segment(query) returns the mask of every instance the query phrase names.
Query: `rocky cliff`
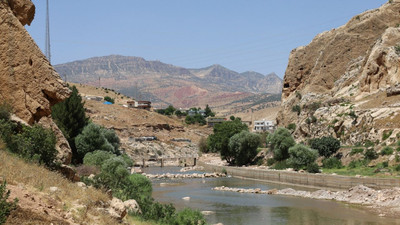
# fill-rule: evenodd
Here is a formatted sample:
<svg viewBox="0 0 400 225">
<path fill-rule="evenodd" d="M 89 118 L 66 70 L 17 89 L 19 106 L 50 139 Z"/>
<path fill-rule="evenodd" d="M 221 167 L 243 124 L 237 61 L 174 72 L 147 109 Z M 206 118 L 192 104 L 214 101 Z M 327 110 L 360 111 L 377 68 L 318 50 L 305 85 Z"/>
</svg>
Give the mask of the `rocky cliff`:
<svg viewBox="0 0 400 225">
<path fill-rule="evenodd" d="M 400 63 L 400 0 L 389 1 L 389 2 L 374 10 L 367 11 L 354 17 L 346 24 L 338 28 L 317 35 L 309 45 L 294 49 L 290 54 L 288 66 L 285 73 L 282 95 L 282 108 L 276 120 L 281 127 L 293 123 L 297 125 L 294 134 L 300 140 L 328 135 L 332 135 L 342 139 L 343 144 L 352 144 L 361 143 L 367 140 L 392 143 L 398 139 L 400 131 L 400 106 L 398 102 L 400 98 L 400 73 L 399 69 Z"/>
<path fill-rule="evenodd" d="M 0 101 L 4 101 L 13 106 L 13 113 L 27 123 L 32 124 L 51 114 L 51 106 L 59 102 L 68 97 L 70 92 L 24 27 L 24 25 L 31 23 L 34 17 L 35 11 L 35 7 L 30 0 L 9 0 L 7 1 L 0 1 L 0 84 Z M 57 148 L 61 151 L 60 158 L 63 162 L 68 163 L 71 154 L 67 141 L 62 137 L 58 137 L 59 142 Z M 51 120 L 45 119 L 41 122 L 47 125 L 62 136 L 60 131 Z"/>
</svg>

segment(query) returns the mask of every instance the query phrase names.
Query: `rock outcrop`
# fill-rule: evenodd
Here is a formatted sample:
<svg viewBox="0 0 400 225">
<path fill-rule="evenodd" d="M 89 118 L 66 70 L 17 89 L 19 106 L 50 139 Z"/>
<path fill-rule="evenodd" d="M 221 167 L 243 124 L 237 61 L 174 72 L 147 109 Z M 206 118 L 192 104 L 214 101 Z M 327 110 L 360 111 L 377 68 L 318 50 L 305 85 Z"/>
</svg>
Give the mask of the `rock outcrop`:
<svg viewBox="0 0 400 225">
<path fill-rule="evenodd" d="M 393 143 L 399 131 L 400 106 L 396 104 L 400 99 L 398 87 L 400 80 L 400 27 L 400 0 L 389 2 L 374 10 L 367 11 L 354 17 L 346 24 L 338 28 L 317 35 L 309 45 L 296 48 L 291 52 L 284 79 L 282 95 L 282 107 L 277 119 L 278 126 L 285 126 L 292 123 L 298 125 L 293 134 L 299 140 L 330 135 L 341 139 L 343 144 L 351 145 L 369 140 L 376 142 L 385 141 L 389 144 Z M 389 138 L 383 138 L 383 133 L 390 133 Z"/>
<path fill-rule="evenodd" d="M 68 97 L 70 92 L 41 51 L 24 27 L 25 24 L 30 24 L 33 19 L 35 10 L 33 3 L 29 0 L 9 0 L 0 2 L 0 35 L 0 99 L 7 102 L 13 106 L 14 113 L 19 117 L 30 124 L 39 121 L 41 117 L 48 116 L 51 112 L 50 107 Z"/>
<path fill-rule="evenodd" d="M 50 117 L 48 117 L 51 113 L 51 106 L 63 100 L 69 96 L 70 91 L 65 85 L 24 27 L 26 25 L 31 23 L 35 14 L 35 5 L 29 0 L 9 0 L 0 2 L 0 38 L 0 102 L 4 101 L 12 106 L 14 115 L 13 119 L 17 121 L 23 121 L 31 125 L 39 121 L 45 127 L 53 130 L 57 138 L 58 159 L 61 163 L 70 164 L 72 153 L 68 143 L 60 130 Z"/>
</svg>

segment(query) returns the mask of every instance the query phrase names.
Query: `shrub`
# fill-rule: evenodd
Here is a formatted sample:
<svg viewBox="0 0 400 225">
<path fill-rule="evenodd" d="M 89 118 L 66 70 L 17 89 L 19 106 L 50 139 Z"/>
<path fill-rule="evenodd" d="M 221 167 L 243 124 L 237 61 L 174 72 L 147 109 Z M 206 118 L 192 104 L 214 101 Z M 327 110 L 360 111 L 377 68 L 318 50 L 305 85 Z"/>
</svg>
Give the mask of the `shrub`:
<svg viewBox="0 0 400 225">
<path fill-rule="evenodd" d="M 274 159 L 278 161 L 281 161 L 286 159 L 289 158 L 289 151 L 288 153 L 289 148 L 295 145 L 295 142 L 293 138 L 288 130 L 284 128 L 278 128 L 274 133 L 268 136 L 268 138 L 267 142 L 269 143 L 272 150 L 274 154 Z"/>
<path fill-rule="evenodd" d="M 199 141 L 198 148 L 199 146 L 199 151 L 205 153 L 209 152 L 208 151 L 207 144 L 207 139 L 203 137 L 201 137 Z"/>
<path fill-rule="evenodd" d="M 268 160 L 267 158 L 267 166 L 271 166 L 277 161 L 273 158 L 269 158 Z"/>
<path fill-rule="evenodd" d="M 9 198 L 10 194 L 10 190 L 7 190 L 6 187 L 6 181 L 4 181 L 3 184 L 0 184 L 0 224 L 4 224 L 6 222 L 7 218 L 11 212 L 12 211 L 15 209 L 16 209 L 17 205 L 18 199 L 15 198 L 12 202 L 8 202 L 7 199 Z"/>
<path fill-rule="evenodd" d="M 176 108 L 175 108 L 171 105 L 170 105 L 165 109 L 164 113 L 165 111 L 165 115 L 173 115 L 176 110 Z"/>
<path fill-rule="evenodd" d="M 389 155 L 393 154 L 393 148 L 386 146 L 388 147 L 383 148 L 380 152 L 380 153 L 382 156 L 385 155 Z"/>
<path fill-rule="evenodd" d="M 382 137 L 382 141 L 384 141 L 389 138 L 392 134 L 393 131 L 391 130 L 387 132 L 383 132 Z"/>
<path fill-rule="evenodd" d="M 75 142 L 78 156 L 76 158 L 81 161 L 86 154 L 93 151 L 97 150 L 101 150 L 106 151 L 119 155 L 120 153 L 119 149 L 120 141 L 118 137 L 115 133 L 115 131 L 106 129 L 94 123 L 90 123 L 90 124 L 86 126 L 83 130 L 81 134 L 76 137 Z"/>
<path fill-rule="evenodd" d="M 102 164 L 108 159 L 116 157 L 116 155 L 110 152 L 99 150 L 98 150 L 91 152 L 87 153 L 84 157 L 83 162 L 85 165 L 89 165 L 101 167 Z"/>
<path fill-rule="evenodd" d="M 272 167 L 272 169 L 281 170 L 285 169 L 290 167 L 287 162 L 288 161 L 284 160 L 282 161 L 277 161 Z"/>
<path fill-rule="evenodd" d="M 204 217 L 199 211 L 190 209 L 191 208 L 185 208 L 185 209 L 177 213 L 173 223 L 171 224 L 178 225 L 205 225 L 206 223 Z"/>
<path fill-rule="evenodd" d="M 375 144 L 375 143 L 369 140 L 366 140 L 364 144 L 364 147 L 369 148 L 369 147 L 373 147 Z"/>
<path fill-rule="evenodd" d="M 288 125 L 287 128 L 289 130 L 290 130 L 294 131 L 296 128 L 296 124 L 292 123 Z"/>
<path fill-rule="evenodd" d="M 348 166 L 348 168 L 352 169 L 366 166 L 368 164 L 368 160 L 354 160 L 350 162 Z"/>
<path fill-rule="evenodd" d="M 395 171 L 399 172 L 400 170 L 400 164 L 399 164 L 395 166 Z"/>
<path fill-rule="evenodd" d="M 8 104 L 4 102 L 0 104 L 0 120 L 9 121 L 11 116 L 12 107 Z"/>
<path fill-rule="evenodd" d="M 246 131 L 241 131 L 240 133 L 236 134 L 229 139 L 228 151 L 221 151 L 221 155 L 222 159 L 226 159 L 228 163 L 237 165 L 238 166 L 245 165 L 252 162 L 252 161 L 257 154 L 257 149 L 260 143 L 260 135 Z"/>
<path fill-rule="evenodd" d="M 364 158 L 367 160 L 373 160 L 378 158 L 378 154 L 373 150 L 375 149 L 370 148 L 368 149 L 364 152 Z"/>
<path fill-rule="evenodd" d="M 12 144 L 8 146 L 11 151 L 17 154 L 26 159 L 36 161 L 39 163 L 43 164 L 50 168 L 54 168 L 56 166 L 56 162 L 57 151 L 55 147 L 56 143 L 56 138 L 54 134 L 50 129 L 45 129 L 39 125 L 35 125 L 31 127 L 24 126 L 22 133 L 17 134 L 12 136 Z"/>
<path fill-rule="evenodd" d="M 110 102 L 113 104 L 115 103 L 115 99 L 114 99 L 109 96 L 105 96 L 104 99 L 105 101 Z"/>
<path fill-rule="evenodd" d="M 302 169 L 307 167 L 307 166 L 315 161 L 318 156 L 318 152 L 307 147 L 301 144 L 296 144 L 296 145 L 290 148 L 289 149 L 289 153 L 290 157 L 286 162 L 296 170 Z"/>
<path fill-rule="evenodd" d="M 301 111 L 301 107 L 299 105 L 296 105 L 292 106 L 292 112 L 296 112 L 298 116 L 299 114 L 300 116 Z"/>
<path fill-rule="evenodd" d="M 357 119 L 358 117 L 355 113 L 354 111 L 350 111 L 349 116 L 354 119 Z"/>
<path fill-rule="evenodd" d="M 115 196 L 125 201 L 125 200 L 134 199 L 138 199 L 142 197 L 151 197 L 152 191 L 152 184 L 150 180 L 146 177 L 140 174 L 131 174 L 124 179 L 122 185 L 116 188 L 113 189 L 117 190 L 115 192 Z"/>
<path fill-rule="evenodd" d="M 329 137 L 325 137 L 312 139 L 308 142 L 310 142 L 310 147 L 318 151 L 319 155 L 326 157 L 326 158 L 329 157 L 335 153 L 340 149 L 340 142 L 339 140 L 332 137 L 333 136 L 327 136 Z"/>
<path fill-rule="evenodd" d="M 300 92 L 296 91 L 295 93 L 297 98 L 301 100 L 302 96 Z"/>
<path fill-rule="evenodd" d="M 323 168 L 332 169 L 339 169 L 343 167 L 342 163 L 339 159 L 335 157 L 330 157 L 332 158 L 327 158 L 323 159 L 322 164 L 323 162 Z"/>
<path fill-rule="evenodd" d="M 350 153 L 351 156 L 359 153 L 363 153 L 364 149 L 360 148 L 353 148 Z"/>
<path fill-rule="evenodd" d="M 161 224 L 170 224 L 173 222 L 175 214 L 175 207 L 171 204 L 161 204 L 157 202 L 155 202 L 153 198 L 149 197 L 142 196 L 141 198 L 137 199 L 136 199 L 138 203 L 140 206 L 142 213 L 139 213 L 135 215 L 138 216 L 146 220 L 153 220 L 158 222 Z"/>
<path fill-rule="evenodd" d="M 314 162 L 314 163 L 309 164 L 306 169 L 307 172 L 312 173 L 320 173 L 319 167 L 317 163 Z"/>
</svg>

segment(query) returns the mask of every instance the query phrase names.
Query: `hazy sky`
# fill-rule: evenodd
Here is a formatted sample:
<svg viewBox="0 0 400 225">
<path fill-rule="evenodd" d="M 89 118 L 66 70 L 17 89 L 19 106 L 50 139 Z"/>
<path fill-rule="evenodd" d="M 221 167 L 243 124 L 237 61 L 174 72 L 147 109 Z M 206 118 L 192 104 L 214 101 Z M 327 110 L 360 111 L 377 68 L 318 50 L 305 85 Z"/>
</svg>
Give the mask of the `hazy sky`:
<svg viewBox="0 0 400 225">
<path fill-rule="evenodd" d="M 343 25 L 352 17 L 367 10 L 377 8 L 388 0 L 290 0 L 284 1 L 274 0 L 138 0 L 50 0 L 50 21 L 52 64 L 64 63 L 96 56 L 104 56 L 114 54 L 143 57 L 148 60 L 156 60 L 188 68 L 202 68 L 216 63 L 239 72 L 254 71 L 266 74 L 274 72 L 283 77 L 290 51 L 299 46 L 308 44 L 316 34 Z M 45 18 L 46 0 L 32 0 L 36 6 L 35 18 L 31 26 L 25 26 L 43 51 L 44 50 L 45 36 Z"/>
</svg>

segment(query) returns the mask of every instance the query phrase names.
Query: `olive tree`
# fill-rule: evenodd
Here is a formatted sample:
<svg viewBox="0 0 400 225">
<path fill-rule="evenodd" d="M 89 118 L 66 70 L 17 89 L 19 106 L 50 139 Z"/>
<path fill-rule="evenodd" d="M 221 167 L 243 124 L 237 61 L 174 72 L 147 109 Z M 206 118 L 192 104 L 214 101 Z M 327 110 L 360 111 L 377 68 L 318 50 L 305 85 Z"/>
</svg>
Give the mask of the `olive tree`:
<svg viewBox="0 0 400 225">
<path fill-rule="evenodd" d="M 257 149 L 260 144 L 260 135 L 248 132 L 249 131 L 241 131 L 240 133 L 236 134 L 230 138 L 228 147 L 228 151 L 221 152 L 221 157 L 227 160 L 228 163 L 237 165 L 239 166 L 247 164 L 251 162 L 257 154 Z"/>
<path fill-rule="evenodd" d="M 272 134 L 268 136 L 267 141 L 270 145 L 270 147 L 274 154 L 274 159 L 278 161 L 282 161 L 288 158 L 289 158 L 289 151 L 288 153 L 289 148 L 295 145 L 296 144 L 292 136 L 289 131 L 285 128 L 280 127 Z"/>
</svg>

